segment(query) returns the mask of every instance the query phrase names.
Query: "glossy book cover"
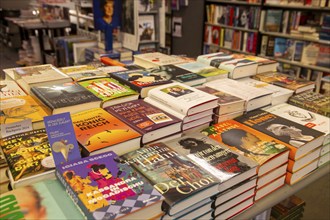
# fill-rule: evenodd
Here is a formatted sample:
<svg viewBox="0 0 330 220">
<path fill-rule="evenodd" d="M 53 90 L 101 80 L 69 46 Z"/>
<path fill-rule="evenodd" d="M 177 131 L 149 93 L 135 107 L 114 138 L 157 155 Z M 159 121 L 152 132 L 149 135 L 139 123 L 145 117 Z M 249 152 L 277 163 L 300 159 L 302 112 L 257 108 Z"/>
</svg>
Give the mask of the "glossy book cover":
<svg viewBox="0 0 330 220">
<path fill-rule="evenodd" d="M 66 188 L 69 194 L 79 207 L 88 219 L 116 219 L 158 202 L 162 201 L 163 197 L 147 180 L 127 164 L 122 161 L 113 151 L 108 152 L 72 161 L 57 167 L 56 176 Z"/>
<path fill-rule="evenodd" d="M 179 119 L 148 103 L 143 101 L 144 100 L 140 99 L 123 103 L 107 107 L 105 110 L 115 115 L 119 118 L 131 125 L 137 130 L 141 132 L 142 134 L 151 131 L 156 130 L 165 126 L 180 122 Z"/>
<path fill-rule="evenodd" d="M 135 138 L 142 136 L 139 133 L 117 118 L 106 111 L 100 108 L 96 108 L 88 110 L 77 113 L 71 115 L 74 128 L 78 142 L 86 148 L 90 152 L 103 148 Z"/>
</svg>

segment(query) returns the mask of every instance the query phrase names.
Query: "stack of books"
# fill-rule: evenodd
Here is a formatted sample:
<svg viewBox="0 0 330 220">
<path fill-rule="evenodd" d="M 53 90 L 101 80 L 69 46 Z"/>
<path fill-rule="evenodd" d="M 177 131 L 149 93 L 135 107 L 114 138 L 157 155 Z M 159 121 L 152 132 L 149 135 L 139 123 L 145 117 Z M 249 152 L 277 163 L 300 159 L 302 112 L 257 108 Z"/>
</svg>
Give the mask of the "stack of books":
<svg viewBox="0 0 330 220">
<path fill-rule="evenodd" d="M 293 195 L 278 204 L 272 207 L 270 219 L 273 220 L 285 220 L 283 219 L 297 220 L 302 219 L 304 211 L 305 203 L 306 205 L 305 201 L 298 197 L 294 195 Z"/>
<path fill-rule="evenodd" d="M 208 127 L 210 123 L 213 119 L 213 110 L 217 107 L 218 99 L 216 96 L 206 93 L 193 87 L 191 87 L 181 83 L 175 82 L 176 83 L 167 84 L 153 89 L 149 91 L 148 96 L 144 100 L 149 103 L 156 106 L 173 115 L 177 117 L 183 121 L 182 128 L 183 133 L 186 133 L 201 129 L 204 127 Z"/>
</svg>

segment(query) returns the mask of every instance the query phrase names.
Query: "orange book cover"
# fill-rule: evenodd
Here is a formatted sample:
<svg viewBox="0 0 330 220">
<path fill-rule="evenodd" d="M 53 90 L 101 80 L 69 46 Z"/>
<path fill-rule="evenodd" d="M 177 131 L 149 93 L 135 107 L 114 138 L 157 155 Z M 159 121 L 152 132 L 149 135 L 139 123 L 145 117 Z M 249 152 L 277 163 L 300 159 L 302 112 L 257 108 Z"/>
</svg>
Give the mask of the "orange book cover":
<svg viewBox="0 0 330 220">
<path fill-rule="evenodd" d="M 233 150 L 238 152 L 256 161 L 260 165 L 264 164 L 273 158 L 284 152 L 289 151 L 286 145 L 263 133 L 253 129 L 238 122 L 234 120 L 227 120 L 211 126 L 203 130 L 202 133 L 208 136 L 217 141 L 225 144 Z"/>
<path fill-rule="evenodd" d="M 117 118 L 111 114 L 104 110 L 100 108 L 96 108 L 88 110 L 77 113 L 71 115 L 74 128 L 77 139 L 80 144 L 87 150 L 91 152 L 107 147 L 133 139 L 141 137 L 139 133 Z"/>
<path fill-rule="evenodd" d="M 0 120 L 1 124 L 6 124 L 18 122 L 28 119 L 31 119 L 32 123 L 42 122 L 43 125 L 43 118 L 44 116 L 48 116 L 47 112 L 30 96 L 28 94 L 27 96 L 23 96 L 1 99 L 0 102 L 0 109 L 1 113 L 0 116 Z M 43 127 L 45 126 L 40 126 Z"/>
</svg>

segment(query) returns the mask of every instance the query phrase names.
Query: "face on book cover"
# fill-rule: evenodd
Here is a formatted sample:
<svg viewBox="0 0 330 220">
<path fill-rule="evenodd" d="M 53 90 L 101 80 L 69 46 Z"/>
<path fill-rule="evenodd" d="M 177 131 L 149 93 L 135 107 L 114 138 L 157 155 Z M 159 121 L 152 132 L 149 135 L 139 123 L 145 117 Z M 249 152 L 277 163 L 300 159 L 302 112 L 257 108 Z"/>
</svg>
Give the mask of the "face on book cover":
<svg viewBox="0 0 330 220">
<path fill-rule="evenodd" d="M 42 199 L 39 194 L 33 187 L 29 186 L 25 187 L 18 188 L 11 192 L 11 195 L 13 195 L 11 200 L 15 200 L 16 201 L 10 201 L 12 205 L 13 202 L 14 202 L 21 208 L 13 210 L 9 210 L 5 213 L 1 213 L 0 216 L 1 219 L 7 219 L 8 215 L 13 215 L 14 213 L 15 217 L 13 218 L 21 219 L 40 220 L 47 219 L 46 210 L 46 209 L 42 204 Z"/>
</svg>

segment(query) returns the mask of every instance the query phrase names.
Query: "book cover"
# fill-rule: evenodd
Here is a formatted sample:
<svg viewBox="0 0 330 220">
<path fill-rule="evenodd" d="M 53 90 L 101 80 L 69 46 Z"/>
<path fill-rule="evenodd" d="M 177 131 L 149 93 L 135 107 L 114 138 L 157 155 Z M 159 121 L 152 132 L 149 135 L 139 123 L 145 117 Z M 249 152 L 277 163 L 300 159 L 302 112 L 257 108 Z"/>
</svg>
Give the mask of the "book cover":
<svg viewBox="0 0 330 220">
<path fill-rule="evenodd" d="M 311 111 L 325 116 L 330 117 L 330 97 L 326 95 L 310 91 L 307 91 L 302 93 L 293 95 L 289 100 L 288 103 L 302 108 Z"/>
<path fill-rule="evenodd" d="M 106 148 L 119 143 L 125 142 L 132 139 L 140 138 L 141 136 L 139 133 L 117 118 L 111 114 L 104 110 L 100 108 L 95 108 L 72 114 L 71 116 L 77 140 L 82 146 L 86 150 L 90 153 L 101 149 Z M 120 148 L 120 152 L 124 152 L 132 148 L 136 148 L 140 146 L 132 146 L 124 148 Z M 120 155 L 117 151 L 116 153 Z"/>
<path fill-rule="evenodd" d="M 272 159 L 281 154 L 288 151 L 288 149 L 285 145 L 264 133 L 257 131 L 234 120 L 227 120 L 211 126 L 201 131 L 201 133 L 215 140 L 228 146 L 232 150 L 253 160 L 261 166 L 272 160 Z M 258 176 L 262 176 L 261 168 L 259 168 Z M 274 169 L 274 166 L 269 168 L 270 169 Z M 262 172 L 266 173 L 267 169 Z M 286 157 L 286 161 L 289 159 Z"/>
<path fill-rule="evenodd" d="M 192 133 L 180 138 L 165 142 L 165 144 L 177 152 L 186 156 L 196 164 L 214 175 L 219 181 L 219 192 L 223 191 L 257 174 L 258 163 L 234 151 L 231 151 L 230 148 L 200 133 Z"/>
<path fill-rule="evenodd" d="M 163 110 L 144 101 L 140 99 L 138 100 L 130 101 L 110 106 L 104 109 L 114 115 L 138 131 L 143 135 L 142 143 L 146 143 L 181 131 L 181 120 L 167 113 Z"/>
<path fill-rule="evenodd" d="M 280 31 L 282 15 L 283 11 L 278 9 L 268 9 L 266 13 L 266 17 L 264 30 L 266 31 L 273 32 L 278 32 Z"/>
<path fill-rule="evenodd" d="M 63 84 L 55 84 L 48 86 L 37 86 L 31 88 L 31 94 L 33 95 L 42 102 L 44 106 L 48 109 L 50 113 L 54 114 L 63 112 L 68 111 L 73 113 L 87 109 L 92 108 L 91 106 L 100 107 L 101 99 L 97 97 L 89 91 L 84 88 L 77 83 L 65 83 Z"/>
<path fill-rule="evenodd" d="M 134 63 L 145 68 L 149 68 L 157 66 L 167 65 L 171 64 L 175 64 L 180 63 L 185 61 L 176 57 L 168 55 L 158 52 L 152 52 L 154 53 L 150 53 L 138 54 L 134 55 Z"/>
<path fill-rule="evenodd" d="M 268 73 L 263 73 L 257 74 L 254 76 L 252 78 L 268 83 L 272 84 L 289 89 L 295 91 L 295 93 L 299 93 L 303 91 L 313 89 L 315 86 L 315 82 L 295 77 L 291 76 L 290 75 L 278 72 L 266 72 Z"/>
<path fill-rule="evenodd" d="M 72 66 L 72 69 L 68 69 L 71 67 L 64 67 L 60 69 L 63 72 L 73 79 L 73 81 L 77 82 L 80 81 L 97 78 L 107 77 L 108 76 L 107 72 L 94 68 L 96 67 L 90 66 L 95 69 L 88 69 L 88 67 L 86 67 L 86 70 L 82 70 L 83 68 L 74 68 L 76 66 Z M 65 68 L 67 69 L 64 69 Z"/>
<path fill-rule="evenodd" d="M 283 59 L 292 60 L 294 55 L 294 44 L 292 40 L 291 39 L 281 38 L 276 37 L 275 39 L 274 50 L 274 57 L 283 58 Z"/>
<path fill-rule="evenodd" d="M 324 140 L 324 144 L 326 144 L 330 142 L 330 121 L 329 117 L 324 116 L 293 105 L 286 103 L 285 103 L 267 108 L 264 109 L 264 110 L 285 118 L 305 126 L 319 131 L 325 133 L 326 136 Z"/>
<path fill-rule="evenodd" d="M 154 16 L 152 15 L 140 15 L 138 19 L 138 26 L 139 40 L 142 41 L 154 41 L 155 39 L 155 25 Z"/>
<path fill-rule="evenodd" d="M 176 64 L 176 66 L 189 71 L 193 73 L 195 73 L 202 76 L 206 78 L 206 81 L 210 81 L 221 78 L 227 78 L 228 76 L 228 71 L 220 68 L 216 68 L 206 64 L 198 62 L 196 62 L 192 61 L 194 62 L 189 62 L 180 64 Z"/>
<path fill-rule="evenodd" d="M 59 181 L 55 179 L 49 179 L 32 184 L 28 186 L 21 187 L 7 192 L 1 193 L 0 197 L 1 205 L 1 211 L 0 218 L 3 219 L 67 219 L 78 220 L 84 218 L 72 201 L 69 196 L 63 188 Z"/>
<path fill-rule="evenodd" d="M 0 83 L 0 99 L 9 98 L 20 96 L 26 96 L 26 93 L 19 87 L 15 81 L 11 80 L 1 80 Z"/>
<path fill-rule="evenodd" d="M 211 43 L 217 45 L 221 44 L 220 43 L 220 34 L 221 28 L 218 26 L 212 26 L 211 39 Z"/>
<path fill-rule="evenodd" d="M 153 74 L 157 75 L 164 76 L 164 75 L 171 80 L 186 84 L 187 85 L 193 86 L 201 84 L 205 82 L 206 78 L 198 74 L 185 69 L 180 67 L 176 65 L 165 65 L 161 66 L 152 68 L 148 68 L 147 71 Z"/>
<path fill-rule="evenodd" d="M 47 132 L 48 140 L 52 150 L 52 154 L 54 158 L 55 164 L 57 166 L 66 162 L 69 161 L 81 158 L 79 146 L 77 142 L 75 133 L 73 127 L 71 117 L 69 112 L 64 112 L 66 113 L 57 114 L 49 116 L 44 117 L 44 121 L 46 132 Z"/>
<path fill-rule="evenodd" d="M 295 160 L 316 148 L 322 145 L 325 137 L 323 133 L 313 129 L 307 127 L 271 113 L 263 110 L 254 110 L 256 111 L 249 112 L 235 119 L 237 121 L 241 123 L 254 129 L 264 133 L 286 144 L 290 149 L 290 159 Z"/>
<path fill-rule="evenodd" d="M 144 178 L 128 164 L 124 163 L 113 151 L 108 152 L 71 161 L 57 167 L 56 170 L 56 176 L 64 186 L 72 199 L 82 212 L 87 219 L 115 219 L 133 214 L 150 207 L 149 212 L 146 216 L 155 217 L 149 214 L 161 212 L 159 204 L 163 199 L 160 193 Z"/>
<path fill-rule="evenodd" d="M 213 108 L 217 107 L 217 97 L 213 95 L 204 92 L 192 87 L 183 84 L 178 82 L 177 82 L 166 85 L 163 85 L 155 88 L 149 91 L 148 97 L 167 106 L 180 113 L 186 115 L 192 115 L 199 112 Z"/>
<path fill-rule="evenodd" d="M 128 100 L 129 99 L 137 99 L 138 97 L 138 93 L 127 86 L 122 84 L 116 80 L 111 78 L 101 78 L 97 79 L 92 79 L 79 82 L 79 86 L 80 85 L 85 88 L 97 97 L 101 99 L 102 99 L 102 105 L 101 103 L 102 108 L 108 106 L 112 103 L 114 104 L 122 101 L 123 102 Z"/>
<path fill-rule="evenodd" d="M 123 159 L 128 162 L 148 179 L 152 184 L 163 196 L 167 205 L 163 206 L 165 212 L 170 215 L 173 215 L 198 202 L 217 193 L 216 189 L 218 184 L 216 178 L 201 168 L 195 165 L 187 158 L 167 146 L 166 144 L 160 142 L 153 144 L 147 145 L 142 148 L 123 155 Z M 195 196 L 199 196 L 198 200 Z"/>
<path fill-rule="evenodd" d="M 0 102 L 0 109 L 1 111 L 0 116 L 0 120 L 1 124 L 7 124 L 11 123 L 18 122 L 28 119 L 31 119 L 32 123 L 35 128 L 40 127 L 38 128 L 44 127 L 42 121 L 44 116 L 47 116 L 48 114 L 31 96 L 27 95 L 28 96 L 22 96 L 10 98 L 1 99 Z"/>
<path fill-rule="evenodd" d="M 47 135 L 45 129 L 38 129 L 13 135 L 0 139 L 0 145 L 8 164 L 10 174 L 12 178 L 11 183 L 14 189 L 16 184 L 17 183 L 22 182 L 29 179 L 32 179 L 38 175 L 45 175 L 50 172 L 54 171 L 54 167 L 55 167 L 50 146 Z"/>
</svg>

